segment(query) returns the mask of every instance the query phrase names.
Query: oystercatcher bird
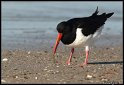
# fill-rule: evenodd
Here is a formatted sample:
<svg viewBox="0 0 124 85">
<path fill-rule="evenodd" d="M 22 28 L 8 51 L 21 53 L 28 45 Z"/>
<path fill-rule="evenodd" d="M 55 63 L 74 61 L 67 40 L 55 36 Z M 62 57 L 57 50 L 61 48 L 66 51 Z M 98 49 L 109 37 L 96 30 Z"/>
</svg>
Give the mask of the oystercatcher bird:
<svg viewBox="0 0 124 85">
<path fill-rule="evenodd" d="M 80 46 L 81 44 L 88 43 L 88 41 L 92 40 L 100 34 L 107 19 L 108 18 L 110 18 L 114 13 L 114 12 L 106 14 L 107 13 L 103 13 L 100 15 L 98 15 L 98 5 L 97 8 L 95 12 L 90 16 L 88 17 L 74 18 L 67 21 L 60 22 L 57 26 L 58 35 L 56 41 L 54 48 L 53 49 L 55 55 L 56 51 L 56 50 L 58 46 L 60 40 L 63 41 L 61 42 L 67 46 L 71 47 L 71 51 L 70 56 L 67 61 L 67 65 L 70 65 L 71 59 L 74 52 L 74 47 Z M 80 64 L 80 66 L 83 66 L 87 64 L 88 62 L 89 49 L 89 45 L 86 45 L 85 48 L 86 55 L 85 60 L 85 62 Z"/>
</svg>

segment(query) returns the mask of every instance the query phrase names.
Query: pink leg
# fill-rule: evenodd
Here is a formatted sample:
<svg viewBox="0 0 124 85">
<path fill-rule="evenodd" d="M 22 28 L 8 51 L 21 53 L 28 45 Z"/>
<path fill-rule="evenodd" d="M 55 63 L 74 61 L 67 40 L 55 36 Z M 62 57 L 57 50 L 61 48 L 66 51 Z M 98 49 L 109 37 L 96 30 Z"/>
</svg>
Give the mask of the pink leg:
<svg viewBox="0 0 124 85">
<path fill-rule="evenodd" d="M 68 64 L 66 65 L 70 65 L 70 64 L 72 57 L 72 56 L 74 52 L 74 48 L 72 48 L 71 51 L 70 56 L 66 63 Z"/>
<path fill-rule="evenodd" d="M 85 62 L 80 65 L 81 67 L 85 65 L 87 65 L 88 61 L 89 49 L 89 47 L 87 46 L 85 47 L 86 55 Z"/>
</svg>

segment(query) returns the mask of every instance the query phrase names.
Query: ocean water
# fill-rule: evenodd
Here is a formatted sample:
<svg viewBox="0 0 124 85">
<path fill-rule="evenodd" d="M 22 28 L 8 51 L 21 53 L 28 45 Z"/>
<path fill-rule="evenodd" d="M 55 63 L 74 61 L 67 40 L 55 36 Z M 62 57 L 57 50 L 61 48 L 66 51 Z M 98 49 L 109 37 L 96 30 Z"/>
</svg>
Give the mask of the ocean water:
<svg viewBox="0 0 124 85">
<path fill-rule="evenodd" d="M 57 1 L 32 1 L 28 2 L 24 1 L 2 1 L 2 49 L 18 49 L 25 48 L 23 49 L 33 48 L 37 48 L 42 49 L 43 45 L 45 46 L 43 47 L 49 47 L 53 46 L 54 43 L 56 38 L 57 33 L 56 28 L 57 24 L 62 21 L 65 21 L 72 18 L 79 17 L 83 17 L 90 16 L 96 9 L 98 5 L 99 9 L 99 14 L 103 13 L 104 12 L 108 13 L 110 12 L 114 12 L 114 15 L 110 18 L 109 18 L 104 26 L 104 28 L 101 35 L 104 36 L 111 36 L 112 41 L 108 39 L 108 40 L 101 38 L 101 40 L 97 42 L 97 43 L 101 45 L 104 44 L 111 44 L 115 42 L 122 41 L 122 31 L 123 25 L 122 27 L 123 19 L 122 21 L 123 15 L 122 6 L 123 6 L 121 1 L 106 1 L 108 2 L 102 1 L 96 1 L 98 2 L 92 1 L 94 2 L 88 1 Z M 120 36 L 119 37 L 119 38 L 116 37 Z M 101 44 L 99 43 L 102 42 Z"/>
</svg>

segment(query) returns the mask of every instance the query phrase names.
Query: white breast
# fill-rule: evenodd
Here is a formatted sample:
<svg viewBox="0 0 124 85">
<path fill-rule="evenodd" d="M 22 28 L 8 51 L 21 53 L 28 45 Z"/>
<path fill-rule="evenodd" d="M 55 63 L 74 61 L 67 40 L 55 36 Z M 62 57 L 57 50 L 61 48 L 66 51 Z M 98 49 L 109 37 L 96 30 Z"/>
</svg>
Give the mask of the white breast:
<svg viewBox="0 0 124 85">
<path fill-rule="evenodd" d="M 87 36 L 85 36 L 83 35 L 81 29 L 83 28 L 77 28 L 76 33 L 76 38 L 73 43 L 72 43 L 68 45 L 65 45 L 71 47 L 76 47 L 84 43 L 90 38 L 91 38 L 91 35 Z"/>
<path fill-rule="evenodd" d="M 93 34 L 86 36 L 84 36 L 81 30 L 83 29 L 81 28 L 77 28 L 76 33 L 76 38 L 73 43 L 72 43 L 68 45 L 65 45 L 71 47 L 76 47 L 81 45 L 82 44 L 92 43 L 92 40 L 93 42 L 96 38 L 97 40 L 97 36 L 100 35 L 103 28 L 103 26 L 102 26 L 98 29 L 100 30 L 98 30 Z M 95 39 L 94 40 L 94 38 L 95 38 Z"/>
</svg>

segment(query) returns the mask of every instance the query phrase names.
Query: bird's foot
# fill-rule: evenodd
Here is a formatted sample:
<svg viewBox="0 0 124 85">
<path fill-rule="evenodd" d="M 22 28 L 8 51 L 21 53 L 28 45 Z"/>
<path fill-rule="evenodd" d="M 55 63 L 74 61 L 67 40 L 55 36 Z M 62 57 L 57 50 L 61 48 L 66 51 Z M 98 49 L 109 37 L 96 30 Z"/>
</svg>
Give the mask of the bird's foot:
<svg viewBox="0 0 124 85">
<path fill-rule="evenodd" d="M 69 65 L 70 65 L 70 61 L 67 61 L 66 64 Z"/>
<path fill-rule="evenodd" d="M 85 63 L 82 63 L 78 66 L 83 67 L 87 65 L 87 62 L 83 62 Z"/>
</svg>

